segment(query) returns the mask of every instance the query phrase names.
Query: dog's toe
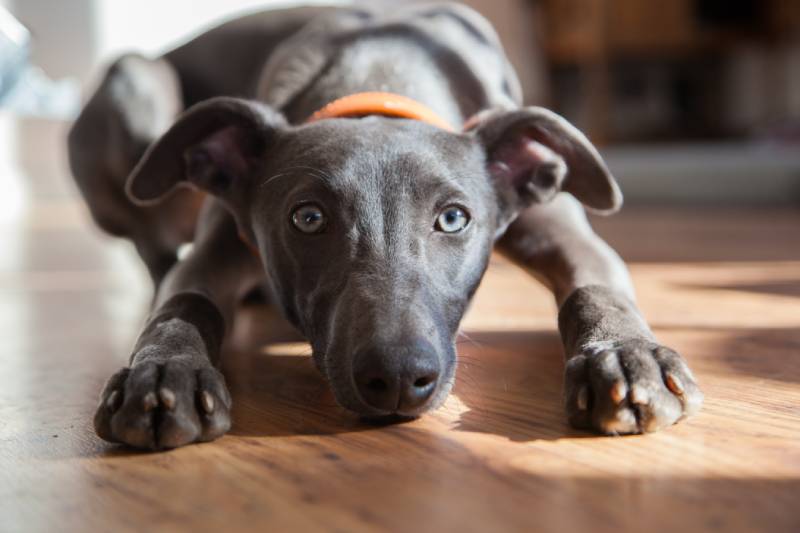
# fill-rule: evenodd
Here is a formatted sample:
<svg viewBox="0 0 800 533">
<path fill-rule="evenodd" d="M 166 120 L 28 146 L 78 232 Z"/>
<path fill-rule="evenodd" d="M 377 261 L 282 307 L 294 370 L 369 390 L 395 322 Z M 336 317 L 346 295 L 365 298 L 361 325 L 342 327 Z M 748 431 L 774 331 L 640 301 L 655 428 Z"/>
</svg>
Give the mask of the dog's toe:
<svg viewBox="0 0 800 533">
<path fill-rule="evenodd" d="M 214 368 L 203 368 L 197 372 L 198 390 L 198 400 L 202 410 L 200 414 L 203 428 L 200 440 L 206 441 L 215 439 L 227 432 L 231 425 L 230 413 L 231 399 L 222 374 Z"/>
<path fill-rule="evenodd" d="M 114 437 L 111 428 L 111 421 L 112 417 L 122 404 L 124 399 L 124 384 L 130 369 L 128 368 L 123 368 L 112 376 L 107 382 L 101 395 L 99 405 L 95 413 L 94 420 L 94 427 L 97 434 L 103 439 L 112 442 L 117 442 Z"/>
</svg>

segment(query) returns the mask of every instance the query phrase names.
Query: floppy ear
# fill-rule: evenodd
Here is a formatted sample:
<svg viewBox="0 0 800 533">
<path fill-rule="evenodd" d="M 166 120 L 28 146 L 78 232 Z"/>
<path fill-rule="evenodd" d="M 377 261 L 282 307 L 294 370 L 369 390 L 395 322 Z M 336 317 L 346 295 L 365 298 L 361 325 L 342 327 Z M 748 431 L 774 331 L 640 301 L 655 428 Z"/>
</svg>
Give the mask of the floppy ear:
<svg viewBox="0 0 800 533">
<path fill-rule="evenodd" d="M 179 184 L 190 184 L 221 197 L 228 203 L 236 203 L 237 197 L 242 194 L 249 179 L 260 166 L 264 151 L 275 135 L 277 129 L 286 123 L 282 116 L 261 103 L 231 97 L 217 97 L 200 103 L 185 111 L 167 131 L 148 148 L 129 176 L 126 187 L 127 193 L 136 204 L 146 205 L 158 202 Z"/>
<path fill-rule="evenodd" d="M 472 130 L 484 147 L 487 155 L 487 169 L 498 192 L 506 216 L 512 218 L 522 209 L 533 203 L 549 202 L 559 191 L 569 192 L 594 212 L 609 214 L 615 212 L 622 204 L 621 192 L 598 152 L 581 132 L 559 115 L 540 107 L 528 107 L 519 110 L 483 112 L 467 122 L 466 129 Z"/>
</svg>

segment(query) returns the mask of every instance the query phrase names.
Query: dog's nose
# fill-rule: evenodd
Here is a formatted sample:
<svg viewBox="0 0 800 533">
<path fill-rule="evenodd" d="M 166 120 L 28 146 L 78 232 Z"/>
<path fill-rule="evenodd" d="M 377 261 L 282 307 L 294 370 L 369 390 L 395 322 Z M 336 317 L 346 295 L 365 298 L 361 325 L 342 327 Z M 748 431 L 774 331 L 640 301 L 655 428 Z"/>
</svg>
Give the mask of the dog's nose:
<svg viewBox="0 0 800 533">
<path fill-rule="evenodd" d="M 438 357 L 432 346 L 427 341 L 399 347 L 376 347 L 360 353 L 354 361 L 354 379 L 362 400 L 371 407 L 386 412 L 411 412 L 423 405 L 432 395 L 437 386 L 440 374 Z"/>
</svg>

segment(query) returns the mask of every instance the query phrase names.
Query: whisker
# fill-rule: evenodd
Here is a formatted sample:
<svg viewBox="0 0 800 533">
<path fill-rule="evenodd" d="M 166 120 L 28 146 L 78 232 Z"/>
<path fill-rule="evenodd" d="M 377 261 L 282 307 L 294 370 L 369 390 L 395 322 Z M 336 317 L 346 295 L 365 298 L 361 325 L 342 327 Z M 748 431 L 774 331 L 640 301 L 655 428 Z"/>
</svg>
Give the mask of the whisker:
<svg viewBox="0 0 800 533">
<path fill-rule="evenodd" d="M 462 362 L 476 365 L 477 366 L 481 366 L 485 364 L 486 360 L 480 357 L 475 357 L 470 355 L 458 354 L 455 360 L 460 363 Z"/>
<path fill-rule="evenodd" d="M 284 173 L 279 173 L 269 177 L 263 182 L 258 186 L 260 187 L 264 187 L 270 183 L 272 181 L 279 178 L 284 177 L 291 174 L 288 172 L 282 172 Z"/>
<path fill-rule="evenodd" d="M 460 362 L 459 366 L 461 373 L 467 372 L 471 372 L 474 370 L 478 372 L 485 372 L 489 368 L 488 365 L 477 363 L 470 361 L 464 361 Z"/>
<path fill-rule="evenodd" d="M 294 170 L 302 170 L 309 171 L 306 175 L 325 183 L 332 180 L 331 176 L 321 169 L 304 165 L 291 165 L 293 166 L 284 167 L 280 169 L 279 173 L 269 177 L 258 186 L 263 187 L 267 185 L 272 181 L 278 178 L 292 175 Z"/>
<path fill-rule="evenodd" d="M 468 342 L 475 346 L 479 347 L 483 347 L 487 346 L 483 343 L 474 339 L 464 331 L 459 331 L 458 334 L 459 337 L 462 337 Z M 455 343 L 458 344 L 458 341 Z"/>
<path fill-rule="evenodd" d="M 281 170 L 287 171 L 296 170 L 306 170 L 312 172 L 311 176 L 321 180 L 326 179 L 330 181 L 334 178 L 322 169 L 315 167 L 304 165 L 292 165 L 294 166 L 285 167 Z"/>
</svg>

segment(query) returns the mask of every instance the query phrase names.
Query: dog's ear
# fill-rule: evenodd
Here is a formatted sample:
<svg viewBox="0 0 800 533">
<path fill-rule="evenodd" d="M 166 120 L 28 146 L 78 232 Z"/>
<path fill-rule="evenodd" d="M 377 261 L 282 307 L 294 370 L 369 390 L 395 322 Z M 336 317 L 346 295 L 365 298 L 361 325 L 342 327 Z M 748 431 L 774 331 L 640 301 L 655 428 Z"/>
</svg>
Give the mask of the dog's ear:
<svg viewBox="0 0 800 533">
<path fill-rule="evenodd" d="M 622 204 L 621 192 L 598 152 L 581 132 L 559 115 L 540 107 L 528 107 L 517 110 L 483 112 L 469 120 L 465 128 L 475 135 L 484 147 L 487 157 L 487 169 L 497 191 L 506 217 L 512 218 L 522 209 L 533 203 L 550 201 L 560 191 L 569 192 L 594 212 L 609 214 L 615 212 Z"/>
<path fill-rule="evenodd" d="M 198 104 L 185 111 L 165 133 L 148 148 L 128 178 L 126 191 L 135 203 L 142 205 L 156 203 L 181 183 L 190 184 L 219 196 L 229 203 L 235 203 L 244 192 L 251 176 L 259 169 L 266 148 L 274 140 L 277 130 L 287 124 L 282 116 L 263 104 L 233 97 L 217 97 Z"/>
</svg>

